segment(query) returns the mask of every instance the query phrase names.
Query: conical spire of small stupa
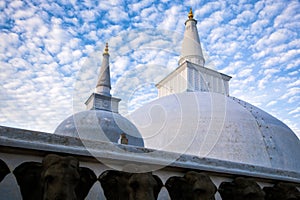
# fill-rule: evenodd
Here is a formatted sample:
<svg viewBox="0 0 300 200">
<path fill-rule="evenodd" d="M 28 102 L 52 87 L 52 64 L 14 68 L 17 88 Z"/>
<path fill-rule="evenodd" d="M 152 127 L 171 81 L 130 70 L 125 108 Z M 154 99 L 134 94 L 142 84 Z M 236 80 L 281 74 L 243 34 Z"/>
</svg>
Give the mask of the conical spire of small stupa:
<svg viewBox="0 0 300 200">
<path fill-rule="evenodd" d="M 107 96 L 111 96 L 110 92 L 111 88 L 110 74 L 109 61 L 108 44 L 107 42 L 106 45 L 103 55 L 103 59 L 102 62 L 98 79 L 96 87 L 96 93 L 101 94 Z"/>
<path fill-rule="evenodd" d="M 121 99 L 113 97 L 110 95 L 111 88 L 110 72 L 109 61 L 108 43 L 106 43 L 106 46 L 103 53 L 103 58 L 97 83 L 96 87 L 95 92 L 91 94 L 87 101 L 85 103 L 87 107 L 88 110 L 104 110 L 113 112 L 118 113 L 118 103 L 119 103 Z"/>
<path fill-rule="evenodd" d="M 185 23 L 185 28 L 184 37 L 182 45 L 181 53 L 180 57 L 179 64 L 180 65 L 186 61 L 188 61 L 199 65 L 204 66 L 205 61 L 203 55 L 200 41 L 196 24 L 197 24 L 197 21 L 192 17 L 194 17 L 193 12 L 191 7 L 190 10 L 188 14 L 188 19 Z"/>
</svg>

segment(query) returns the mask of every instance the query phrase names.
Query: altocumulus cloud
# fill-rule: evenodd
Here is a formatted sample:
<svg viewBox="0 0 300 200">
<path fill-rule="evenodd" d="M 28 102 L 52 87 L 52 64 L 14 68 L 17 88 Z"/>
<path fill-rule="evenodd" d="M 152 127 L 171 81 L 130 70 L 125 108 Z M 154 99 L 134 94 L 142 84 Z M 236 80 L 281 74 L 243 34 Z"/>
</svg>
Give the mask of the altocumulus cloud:
<svg viewBox="0 0 300 200">
<path fill-rule="evenodd" d="M 84 109 L 83 103 L 95 85 L 102 58 L 102 51 L 106 42 L 110 43 L 112 86 L 114 95 L 124 99 L 121 110 L 125 114 L 156 97 L 154 86 L 164 75 L 176 68 L 184 29 L 184 23 L 189 7 L 193 7 L 201 42 L 204 49 L 208 65 L 233 77 L 230 89 L 232 95 L 256 105 L 269 112 L 289 125 L 300 138 L 299 110 L 300 104 L 300 86 L 299 82 L 300 70 L 300 4 L 298 0 L 284 1 L 280 0 L 266 1 L 231 1 L 213 0 L 208 2 L 192 1 L 126 1 L 55 1 L 46 1 L 22 0 L 24 1 L 0 1 L 0 83 L 0 110 L 1 114 L 0 121 L 2 125 L 52 132 L 60 121 L 73 113 Z"/>
</svg>

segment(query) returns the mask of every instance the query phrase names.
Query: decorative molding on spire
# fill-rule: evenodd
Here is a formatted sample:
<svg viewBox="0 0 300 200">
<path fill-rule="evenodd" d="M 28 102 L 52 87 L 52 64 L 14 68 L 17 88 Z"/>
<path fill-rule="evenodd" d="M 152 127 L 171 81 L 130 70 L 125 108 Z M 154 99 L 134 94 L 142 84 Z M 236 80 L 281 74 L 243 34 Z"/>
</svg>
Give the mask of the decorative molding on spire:
<svg viewBox="0 0 300 200">
<path fill-rule="evenodd" d="M 105 96 L 97 93 L 92 93 L 85 103 L 86 105 L 86 109 L 89 110 L 104 110 L 116 113 L 118 113 L 119 102 L 122 100 L 118 98 Z"/>
</svg>

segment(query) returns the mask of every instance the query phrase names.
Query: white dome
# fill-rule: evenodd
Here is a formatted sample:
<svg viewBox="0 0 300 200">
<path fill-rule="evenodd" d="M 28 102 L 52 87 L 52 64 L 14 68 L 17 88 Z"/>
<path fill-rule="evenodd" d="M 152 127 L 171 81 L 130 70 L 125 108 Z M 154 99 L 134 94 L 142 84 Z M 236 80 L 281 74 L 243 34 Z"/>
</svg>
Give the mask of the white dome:
<svg viewBox="0 0 300 200">
<path fill-rule="evenodd" d="M 195 155 L 201 157 L 205 157 L 272 168 L 293 171 L 299 171 L 300 167 L 300 141 L 292 131 L 283 123 L 269 114 L 250 104 L 241 100 L 216 93 L 202 92 L 185 92 L 166 96 L 153 101 L 143 106 L 135 111 L 128 117 L 135 125 L 143 136 L 146 147 L 168 151 Z"/>
<path fill-rule="evenodd" d="M 102 141 L 113 142 L 118 143 L 121 134 L 125 133 L 128 140 L 128 144 L 143 147 L 144 143 L 142 138 L 139 132 L 135 126 L 127 119 L 119 114 L 108 111 L 102 110 L 89 110 L 76 113 L 70 116 L 62 122 L 60 124 L 56 129 L 54 133 L 60 135 L 76 137 L 81 139 Z"/>
</svg>

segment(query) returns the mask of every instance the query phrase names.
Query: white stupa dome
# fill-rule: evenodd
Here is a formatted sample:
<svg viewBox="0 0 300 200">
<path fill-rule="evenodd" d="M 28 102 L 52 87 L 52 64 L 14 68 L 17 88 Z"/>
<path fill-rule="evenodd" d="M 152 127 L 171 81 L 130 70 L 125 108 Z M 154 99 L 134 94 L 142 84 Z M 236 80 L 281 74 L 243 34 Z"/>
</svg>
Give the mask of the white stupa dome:
<svg viewBox="0 0 300 200">
<path fill-rule="evenodd" d="M 300 168 L 300 141 L 290 128 L 282 122 L 269 114 L 250 104 L 229 95 L 229 82 L 232 77 L 204 66 L 204 61 L 201 46 L 196 25 L 197 21 L 193 17 L 193 13 L 191 9 L 185 24 L 185 31 L 182 45 L 181 56 L 178 67 L 158 83 L 156 84 L 159 98 L 143 106 L 132 113 L 128 117 L 135 125 L 143 136 L 145 147 L 150 148 L 186 154 L 196 155 L 195 157 L 208 158 L 269 168 L 298 172 Z"/>
<path fill-rule="evenodd" d="M 55 134 L 74 137 L 87 140 L 100 141 L 111 142 L 118 143 L 121 134 L 126 134 L 126 138 L 128 139 L 128 144 L 143 147 L 144 143 L 140 133 L 134 125 L 127 119 L 121 115 L 117 113 L 112 112 L 103 110 L 88 110 L 80 112 L 70 116 L 60 123 L 60 124 L 56 129 L 54 133 Z"/>
<path fill-rule="evenodd" d="M 292 171 L 299 171 L 300 167 L 300 141 L 290 128 L 282 122 L 269 114 L 250 104 L 241 100 L 218 93 L 208 92 L 183 92 L 162 97 L 143 106 L 132 113 L 128 117 L 136 126 L 144 138 L 145 147 L 205 157 L 278 169 L 282 169 Z"/>
</svg>

